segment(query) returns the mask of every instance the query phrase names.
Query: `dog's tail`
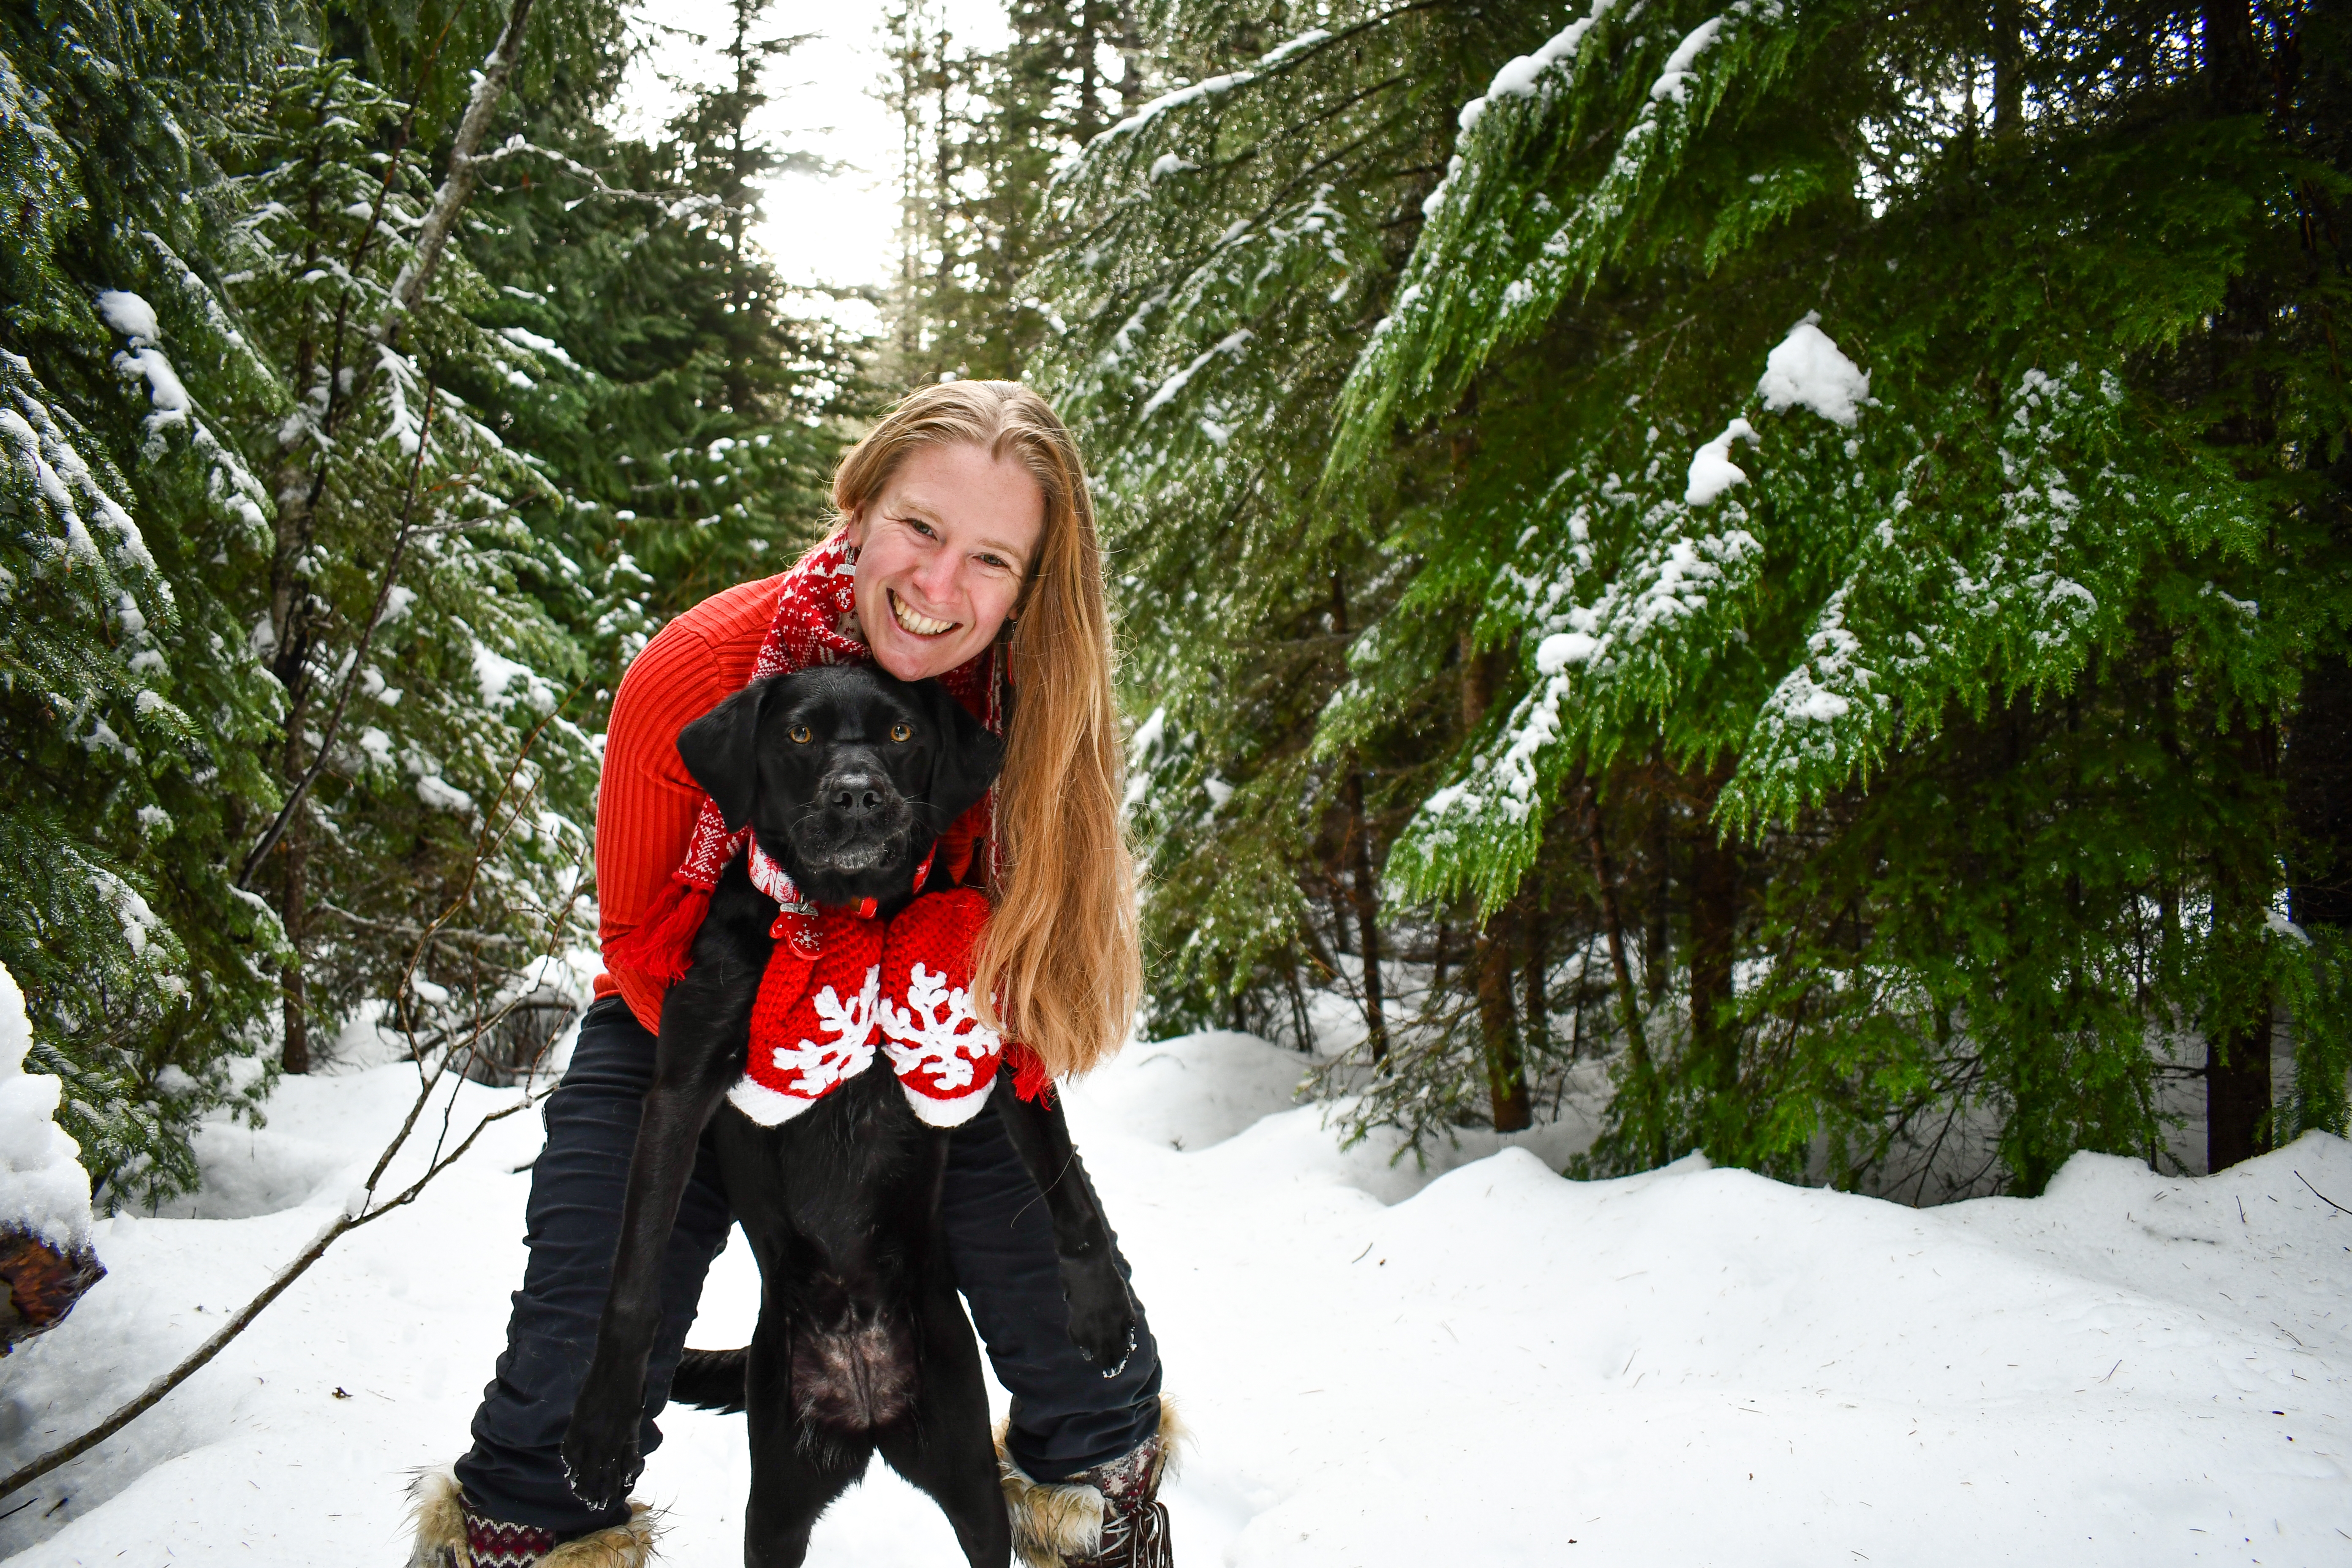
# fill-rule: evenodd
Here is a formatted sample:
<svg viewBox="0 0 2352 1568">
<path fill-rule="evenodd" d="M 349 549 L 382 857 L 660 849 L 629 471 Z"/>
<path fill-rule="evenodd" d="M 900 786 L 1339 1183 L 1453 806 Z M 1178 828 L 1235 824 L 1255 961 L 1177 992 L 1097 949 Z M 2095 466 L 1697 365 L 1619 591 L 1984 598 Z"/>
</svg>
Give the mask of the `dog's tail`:
<svg viewBox="0 0 2352 1568">
<path fill-rule="evenodd" d="M 672 1383 L 669 1396 L 671 1402 L 727 1414 L 741 1413 L 746 1407 L 747 1348 L 721 1351 L 686 1349 Z"/>
</svg>

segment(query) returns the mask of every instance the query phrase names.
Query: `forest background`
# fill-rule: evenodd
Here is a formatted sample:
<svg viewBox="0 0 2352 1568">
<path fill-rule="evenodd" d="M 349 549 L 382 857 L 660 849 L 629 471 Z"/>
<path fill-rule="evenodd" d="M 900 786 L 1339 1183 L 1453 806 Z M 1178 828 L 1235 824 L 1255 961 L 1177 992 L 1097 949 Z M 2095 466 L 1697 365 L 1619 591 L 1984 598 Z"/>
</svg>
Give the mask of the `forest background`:
<svg viewBox="0 0 2352 1568">
<path fill-rule="evenodd" d="M 1344 1126 L 1433 1138 L 1575 1111 L 1601 1125 L 1580 1172 L 1635 1171 L 1681 1154 L 1918 1201 L 2040 1187 L 2075 1148 L 2216 1170 L 2312 1126 L 2346 1131 L 2351 1045 L 2352 392 L 2343 354 L 2352 147 L 2352 21 L 2308 4 L 1341 4 L 1008 0 L 1002 36 L 971 48 L 920 2 L 883 13 L 905 222 L 878 339 L 845 331 L 756 243 L 761 193 L 805 156 L 756 128 L 792 46 L 758 0 L 732 0 L 719 79 L 688 83 L 667 124 L 625 134 L 614 96 L 647 31 L 611 0 L 34 1 L 0 18 L 0 510 L 1 848 L 16 876 L 0 937 L 101 1206 L 153 1203 L 194 1183 L 188 1131 L 206 1114 L 262 1116 L 278 1074 L 310 1070 L 357 1007 L 381 1004 L 425 1051 L 493 1033 L 521 1055 L 550 1027 L 552 960 L 591 931 L 593 788 L 604 710 L 622 668 L 663 620 L 716 588 L 776 570 L 821 528 L 830 463 L 895 388 L 947 375 L 1025 378 L 1068 413 L 1095 468 L 1118 604 L 1150 960 L 1148 1035 L 1227 1025 L 1290 1044 Z"/>
</svg>

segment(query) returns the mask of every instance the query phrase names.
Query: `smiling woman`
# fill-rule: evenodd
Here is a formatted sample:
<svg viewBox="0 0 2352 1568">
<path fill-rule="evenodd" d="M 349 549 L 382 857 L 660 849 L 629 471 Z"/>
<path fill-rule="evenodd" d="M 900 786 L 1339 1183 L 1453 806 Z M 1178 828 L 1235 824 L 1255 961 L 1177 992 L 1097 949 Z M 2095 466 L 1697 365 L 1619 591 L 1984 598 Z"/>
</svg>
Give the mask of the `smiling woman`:
<svg viewBox="0 0 2352 1568">
<path fill-rule="evenodd" d="M 667 626 L 626 671 L 614 703 L 598 794 L 597 886 L 606 971 L 546 1116 L 548 1142 L 532 1169 L 529 1265 L 497 1377 L 474 1421 L 475 1445 L 454 1471 L 420 1481 L 416 1564 L 642 1563 L 651 1542 L 644 1509 L 576 1497 L 561 1450 L 612 1279 L 629 1170 L 665 1007 L 740 837 L 679 758 L 680 731 L 761 679 L 821 666 L 874 662 L 903 680 L 929 680 L 1005 743 L 995 791 L 943 831 L 917 908 L 938 897 L 988 901 L 967 991 L 980 1023 L 1022 1046 L 1054 1078 L 1084 1071 L 1118 1047 L 1140 990 L 1134 879 L 1118 817 L 1122 781 L 1100 543 L 1076 444 L 1048 405 L 1015 383 L 962 382 L 919 388 L 893 408 L 842 462 L 833 487 L 838 527 L 788 573 L 718 594 Z M 1140 1302 L 1133 1303 L 1133 1347 L 1113 1366 L 1078 1346 L 1054 1222 L 992 1101 L 950 1133 L 940 1211 L 950 1266 L 1013 1408 L 998 1447 L 1015 1544 L 1033 1568 L 1168 1564 L 1167 1517 L 1155 1498 L 1176 1436 L 1160 1401 L 1160 1364 Z M 687 1183 L 662 1264 L 636 1454 L 653 1451 L 706 1270 L 733 1223 L 726 1191 L 706 1158 Z M 774 892 L 780 950 L 845 911 L 824 908 L 824 886 Z M 704 1357 L 678 1397 L 742 1405 L 741 1363 L 719 1388 Z M 1074 1151 L 1055 1164 L 1086 1184 Z"/>
</svg>

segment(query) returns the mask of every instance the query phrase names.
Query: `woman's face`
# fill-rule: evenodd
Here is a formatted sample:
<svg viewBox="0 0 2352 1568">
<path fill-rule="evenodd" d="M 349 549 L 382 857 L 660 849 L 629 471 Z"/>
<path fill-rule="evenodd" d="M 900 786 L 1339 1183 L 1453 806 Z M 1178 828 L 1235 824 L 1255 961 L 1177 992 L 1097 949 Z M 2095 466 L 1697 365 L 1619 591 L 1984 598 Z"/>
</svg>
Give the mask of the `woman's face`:
<svg viewBox="0 0 2352 1568">
<path fill-rule="evenodd" d="M 1026 469 L 1012 458 L 993 458 L 982 446 L 957 443 L 925 447 L 908 456 L 851 524 L 851 536 L 858 550 L 855 594 L 857 618 L 878 663 L 892 675 L 909 681 L 939 676 L 971 658 L 992 640 L 1015 603 L 1031 565 L 1045 519 L 1043 491 Z"/>
</svg>

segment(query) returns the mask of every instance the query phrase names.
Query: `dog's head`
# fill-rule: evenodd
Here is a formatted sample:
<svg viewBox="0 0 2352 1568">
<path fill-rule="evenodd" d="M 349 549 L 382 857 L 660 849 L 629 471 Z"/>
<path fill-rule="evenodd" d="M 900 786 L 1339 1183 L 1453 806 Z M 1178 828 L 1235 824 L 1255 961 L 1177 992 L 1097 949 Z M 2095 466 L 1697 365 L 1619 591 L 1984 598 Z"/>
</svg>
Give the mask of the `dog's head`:
<svg viewBox="0 0 2352 1568">
<path fill-rule="evenodd" d="M 905 683 L 870 666 L 819 667 L 756 682 L 683 729 L 677 743 L 682 762 L 719 807 L 730 832 L 751 822 L 763 847 L 818 904 L 845 906 L 870 898 L 887 903 L 908 897 L 913 874 L 940 833 L 988 791 L 1002 765 L 1003 744 L 935 680 Z"/>
</svg>

